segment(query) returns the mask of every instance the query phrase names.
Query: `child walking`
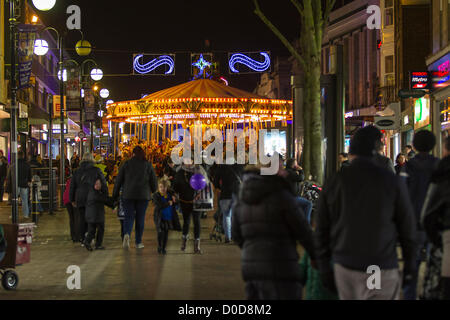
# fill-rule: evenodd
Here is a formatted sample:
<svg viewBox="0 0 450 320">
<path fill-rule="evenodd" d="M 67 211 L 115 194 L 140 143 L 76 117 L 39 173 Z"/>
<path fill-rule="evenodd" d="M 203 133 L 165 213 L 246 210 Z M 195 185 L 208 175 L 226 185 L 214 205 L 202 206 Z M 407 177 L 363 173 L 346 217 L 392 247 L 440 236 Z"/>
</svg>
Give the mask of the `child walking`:
<svg viewBox="0 0 450 320">
<path fill-rule="evenodd" d="M 95 248 L 97 250 L 102 250 L 106 249 L 102 246 L 105 224 L 105 211 L 104 206 L 106 205 L 112 208 L 114 207 L 114 202 L 112 198 L 108 196 L 108 194 L 101 191 L 102 187 L 100 179 L 97 179 L 93 188 L 89 191 L 87 199 L 86 208 L 86 221 L 88 224 L 88 230 L 87 235 L 85 239 L 85 246 L 88 251 L 92 251 L 93 249 L 91 245 L 92 240 L 96 237 Z"/>
<path fill-rule="evenodd" d="M 165 255 L 168 238 L 169 230 L 181 231 L 181 227 L 176 209 L 175 210 L 176 199 L 173 193 L 169 191 L 170 181 L 166 180 L 161 180 L 158 185 L 158 191 L 153 195 L 153 199 L 155 207 L 154 212 L 154 220 L 158 235 L 158 253 Z"/>
</svg>

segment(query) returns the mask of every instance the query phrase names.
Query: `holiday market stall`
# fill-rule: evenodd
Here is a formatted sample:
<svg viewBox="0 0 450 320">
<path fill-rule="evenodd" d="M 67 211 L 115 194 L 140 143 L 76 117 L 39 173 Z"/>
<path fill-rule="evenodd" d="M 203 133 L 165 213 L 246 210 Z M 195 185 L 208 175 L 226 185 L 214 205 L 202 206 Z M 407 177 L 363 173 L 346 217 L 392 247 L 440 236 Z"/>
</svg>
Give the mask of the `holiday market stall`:
<svg viewBox="0 0 450 320">
<path fill-rule="evenodd" d="M 287 128 L 287 123 L 292 120 L 292 101 L 267 99 L 245 91 L 227 86 L 225 83 L 209 79 L 202 79 L 192 81 L 151 94 L 139 100 L 119 102 L 107 105 L 108 112 L 107 119 L 112 122 L 112 129 L 114 133 L 114 151 L 118 145 L 122 152 L 129 152 L 132 146 L 137 144 L 144 145 L 152 157 L 156 149 L 165 155 L 176 143 L 169 140 L 172 131 L 181 128 L 189 130 L 192 126 L 201 124 L 203 130 L 214 128 L 221 130 L 225 133 L 225 129 L 256 129 Z M 128 133 L 129 141 L 123 145 L 121 131 L 124 123 L 128 123 L 128 132 L 122 132 L 124 134 Z"/>
</svg>

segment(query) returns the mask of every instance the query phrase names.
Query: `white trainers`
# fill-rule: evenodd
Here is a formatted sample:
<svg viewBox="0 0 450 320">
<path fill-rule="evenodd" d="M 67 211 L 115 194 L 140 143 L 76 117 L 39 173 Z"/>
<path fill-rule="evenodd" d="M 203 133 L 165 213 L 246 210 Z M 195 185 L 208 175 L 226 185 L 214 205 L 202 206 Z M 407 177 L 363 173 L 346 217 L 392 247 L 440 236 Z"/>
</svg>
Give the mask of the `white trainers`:
<svg viewBox="0 0 450 320">
<path fill-rule="evenodd" d="M 136 247 L 137 249 L 141 249 L 145 247 L 144 246 L 141 242 L 140 244 L 137 244 Z"/>
<path fill-rule="evenodd" d="M 130 247 L 129 239 L 129 235 L 127 234 L 124 235 L 123 244 L 123 248 L 125 249 L 129 249 Z"/>
</svg>

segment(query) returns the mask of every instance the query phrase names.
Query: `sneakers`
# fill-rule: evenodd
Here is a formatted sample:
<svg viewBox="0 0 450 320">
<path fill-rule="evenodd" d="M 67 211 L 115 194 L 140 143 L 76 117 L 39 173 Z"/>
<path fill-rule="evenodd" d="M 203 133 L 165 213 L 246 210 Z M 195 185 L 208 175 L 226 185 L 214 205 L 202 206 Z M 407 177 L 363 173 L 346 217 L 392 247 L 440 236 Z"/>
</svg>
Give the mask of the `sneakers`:
<svg viewBox="0 0 450 320">
<path fill-rule="evenodd" d="M 105 250 L 105 247 L 101 246 L 97 246 L 96 245 L 95 250 Z"/>
<path fill-rule="evenodd" d="M 84 245 L 87 250 L 89 251 L 93 251 L 93 249 L 90 244 L 86 243 Z"/>
<path fill-rule="evenodd" d="M 165 249 L 162 249 L 162 255 L 166 255 L 167 253 Z"/>
<path fill-rule="evenodd" d="M 145 248 L 143 247 L 145 246 L 141 243 L 140 243 L 136 245 L 136 248 L 139 249 Z"/>
<path fill-rule="evenodd" d="M 125 249 L 129 249 L 130 247 L 130 242 L 129 244 L 130 236 L 127 234 L 124 235 L 123 244 L 123 248 Z"/>
</svg>

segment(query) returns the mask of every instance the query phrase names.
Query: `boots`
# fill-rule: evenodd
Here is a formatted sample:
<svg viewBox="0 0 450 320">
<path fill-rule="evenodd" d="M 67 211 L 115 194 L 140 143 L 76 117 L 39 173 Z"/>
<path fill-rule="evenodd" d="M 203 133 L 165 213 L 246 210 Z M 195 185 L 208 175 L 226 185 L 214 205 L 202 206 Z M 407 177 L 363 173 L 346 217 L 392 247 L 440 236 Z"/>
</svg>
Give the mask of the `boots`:
<svg viewBox="0 0 450 320">
<path fill-rule="evenodd" d="M 187 242 L 187 236 L 182 235 L 184 236 L 182 236 L 182 241 L 181 250 L 184 251 L 185 251 Z"/>
<path fill-rule="evenodd" d="M 194 243 L 194 254 L 202 254 L 202 252 L 200 248 L 200 239 L 196 239 Z"/>
</svg>

